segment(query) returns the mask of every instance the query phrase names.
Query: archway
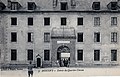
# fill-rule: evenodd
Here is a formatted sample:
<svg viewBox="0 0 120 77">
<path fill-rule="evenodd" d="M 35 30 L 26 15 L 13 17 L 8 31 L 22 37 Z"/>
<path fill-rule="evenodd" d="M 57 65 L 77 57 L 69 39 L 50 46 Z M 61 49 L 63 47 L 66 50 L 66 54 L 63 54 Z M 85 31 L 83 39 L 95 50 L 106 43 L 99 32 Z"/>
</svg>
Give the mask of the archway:
<svg viewBox="0 0 120 77">
<path fill-rule="evenodd" d="M 70 63 L 70 51 L 69 47 L 63 45 L 61 46 L 57 49 L 57 60 L 60 67 L 68 67 Z"/>
</svg>

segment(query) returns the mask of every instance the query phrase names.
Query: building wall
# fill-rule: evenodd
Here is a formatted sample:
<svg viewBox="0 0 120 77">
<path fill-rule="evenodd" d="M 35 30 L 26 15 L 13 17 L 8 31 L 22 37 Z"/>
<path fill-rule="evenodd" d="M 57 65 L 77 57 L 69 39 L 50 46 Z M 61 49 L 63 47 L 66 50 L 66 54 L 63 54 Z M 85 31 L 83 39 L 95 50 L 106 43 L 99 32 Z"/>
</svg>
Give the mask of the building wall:
<svg viewBox="0 0 120 77">
<path fill-rule="evenodd" d="M 5 14 L 0 14 L 0 64 L 4 62 L 5 57 L 5 53 L 6 45 L 5 47 L 6 41 L 5 43 L 6 39 L 4 36 L 6 35 L 5 32 L 5 27 L 7 24 L 5 22 L 7 18 Z"/>
<path fill-rule="evenodd" d="M 67 19 L 67 23 L 66 27 L 74 27 L 75 29 L 76 37 L 78 32 L 83 32 L 84 36 L 84 42 L 81 43 L 77 42 L 77 38 L 75 41 L 75 60 L 76 62 L 75 63 L 79 65 L 80 64 L 119 64 L 120 62 L 120 55 L 119 50 L 120 52 L 120 45 L 119 47 L 120 42 L 119 40 L 120 40 L 119 36 L 120 36 L 119 30 L 120 24 L 119 19 L 120 21 L 120 17 L 119 13 L 105 12 L 97 12 L 99 13 L 90 12 L 92 9 L 92 2 L 96 0 L 76 0 L 77 4 L 76 5 L 76 9 L 71 9 L 69 6 L 69 10 L 74 10 L 74 12 L 57 12 L 54 11 L 56 10 L 60 10 L 59 7 L 61 6 L 56 7 L 56 9 L 53 9 L 53 6 L 52 1 L 48 0 L 42 1 L 35 0 L 36 3 L 39 7 L 38 6 L 36 10 L 47 11 L 53 11 L 55 12 L 35 12 L 27 13 L 29 12 L 19 13 L 1 13 L 0 16 L 1 16 L 0 31 L 5 35 L 0 34 L 3 37 L 0 37 L 0 40 L 4 41 L 0 43 L 0 45 L 2 54 L 1 59 L 3 63 L 18 64 L 26 64 L 30 61 L 27 60 L 27 49 L 33 49 L 34 53 L 33 51 L 34 57 L 33 62 L 36 63 L 36 57 L 39 53 L 43 60 L 44 58 L 44 51 L 45 49 L 49 49 L 50 51 L 50 60 L 48 63 L 52 62 L 51 61 L 52 45 L 52 41 L 51 39 L 50 43 L 44 43 L 44 32 L 51 32 L 54 27 L 61 28 L 61 22 L 60 18 L 62 17 L 66 17 Z M 101 9 L 106 11 L 107 9 L 107 4 L 112 1 L 117 1 L 115 0 L 102 0 L 104 1 L 97 0 L 101 2 Z M 116 44 L 112 43 L 111 42 L 111 32 L 117 32 L 118 34 L 118 41 Z M 117 61 L 113 62 L 111 60 L 111 49 L 117 49 Z M 34 42 L 32 43 L 28 43 L 27 40 L 27 33 L 29 32 L 33 32 L 34 34 Z M 17 61 L 11 61 L 11 49 L 17 49 Z M 77 61 L 77 50 L 79 49 L 83 49 L 83 61 Z M 94 50 L 96 49 L 100 49 L 100 61 L 94 61 Z M 94 40 L 94 32 L 100 32 L 101 38 L 101 39 L 100 43 L 95 43 Z M 12 41 L 11 43 L 11 35 L 10 37 L 11 32 L 17 32 L 18 37 L 17 38 L 17 42 L 13 43 Z M 28 0 L 23 0 L 25 1 L 20 1 L 20 3 L 23 7 L 18 11 L 26 11 L 27 9 L 27 4 Z M 95 27 L 94 24 L 94 17 L 100 17 L 100 26 Z M 44 17 L 50 17 L 50 26 L 44 26 Z M 117 17 L 117 26 L 111 26 L 111 17 Z M 33 26 L 28 26 L 27 23 L 27 18 L 29 17 L 33 17 Z M 11 17 L 17 17 L 17 26 L 11 25 Z M 77 18 L 79 17 L 83 17 L 83 24 L 82 26 L 78 26 L 77 23 Z M 79 10 L 84 11 L 82 10 L 86 11 L 86 9 L 89 12 L 75 12 L 76 11 L 80 11 Z M 6 11 L 7 9 L 3 10 Z M 45 62 L 44 59 L 43 62 Z M 32 1 L 34 0 L 30 0 Z M 60 1 L 62 0 L 58 0 Z"/>
<path fill-rule="evenodd" d="M 108 63 L 111 63 L 110 59 L 111 55 L 111 49 L 117 49 L 118 51 L 118 56 L 119 54 L 119 43 L 120 43 L 119 39 L 120 34 L 119 33 L 119 25 L 120 23 L 118 22 L 118 25 L 113 27 L 112 25 L 111 27 L 111 17 L 118 17 L 118 21 L 119 21 L 119 14 L 109 14 L 107 13 L 103 15 L 103 14 L 82 13 L 69 13 L 65 14 L 61 13 L 47 13 L 41 14 L 36 13 L 32 14 L 6 14 L 7 18 L 5 22 L 8 23 L 4 26 L 6 26 L 6 30 L 7 48 L 7 61 L 11 63 L 15 63 L 10 61 L 11 54 L 10 51 L 12 49 L 16 49 L 18 50 L 17 61 L 14 62 L 16 63 L 20 62 L 21 63 L 27 63 L 27 49 L 33 49 L 34 51 L 34 60 L 33 60 L 34 62 L 36 58 L 35 58 L 37 54 L 40 54 L 43 58 L 43 53 L 44 49 L 48 49 L 52 50 L 51 47 L 52 42 L 48 43 L 44 43 L 44 32 L 49 32 L 51 33 L 53 27 L 61 27 L 60 22 L 60 18 L 62 17 L 66 17 L 67 19 L 67 23 L 66 27 L 75 27 L 76 37 L 78 32 L 83 32 L 84 34 L 84 42 L 81 43 L 77 42 L 77 38 L 76 41 L 76 61 L 77 59 L 77 50 L 79 49 L 83 49 L 84 53 L 84 59 L 83 63 L 106 63 L 103 58 L 107 55 Z M 100 61 L 96 62 L 93 61 L 93 53 L 94 49 L 100 49 L 101 53 L 101 56 Z M 110 37 L 111 32 L 118 32 L 118 43 L 116 44 L 111 43 L 111 35 Z M 94 43 L 94 32 L 100 32 L 101 36 L 101 42 L 99 43 Z M 34 42 L 32 43 L 28 43 L 27 40 L 27 33 L 29 32 L 33 32 L 34 34 Z M 10 32 L 17 32 L 18 34 L 17 41 L 16 43 L 12 43 L 10 39 L 11 38 L 10 34 L 12 33 Z M 50 17 L 51 22 L 50 26 L 44 26 L 44 22 L 43 21 L 44 17 Z M 100 17 L 101 19 L 100 26 L 96 27 L 94 25 L 94 17 Z M 77 17 L 83 17 L 84 23 L 84 25 L 82 26 L 77 26 Z M 12 22 L 10 22 L 11 17 L 17 17 L 18 22 L 16 23 L 19 25 L 14 26 L 10 24 Z M 33 17 L 34 25 L 32 26 L 28 26 L 27 23 L 27 18 L 29 17 Z M 118 57 L 118 61 L 114 63 L 120 62 L 119 61 L 119 55 Z M 78 60 L 77 62 L 79 62 Z"/>
</svg>

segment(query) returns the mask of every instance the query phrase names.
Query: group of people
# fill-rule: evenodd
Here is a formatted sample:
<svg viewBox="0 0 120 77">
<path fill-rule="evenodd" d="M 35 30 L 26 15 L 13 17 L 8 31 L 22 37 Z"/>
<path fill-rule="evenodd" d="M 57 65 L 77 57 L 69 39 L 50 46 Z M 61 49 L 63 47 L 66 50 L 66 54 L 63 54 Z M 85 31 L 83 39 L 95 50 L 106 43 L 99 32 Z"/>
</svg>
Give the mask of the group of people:
<svg viewBox="0 0 120 77">
<path fill-rule="evenodd" d="M 69 61 L 70 62 L 68 58 L 64 59 L 61 59 L 59 62 L 60 66 L 63 67 L 69 67 L 69 63 L 70 65 Z"/>
<path fill-rule="evenodd" d="M 69 58 L 65 58 L 60 60 L 59 59 L 58 64 L 62 67 L 69 67 L 70 62 Z M 28 77 L 31 77 L 29 76 L 33 77 L 33 66 L 31 60 L 28 66 Z"/>
</svg>

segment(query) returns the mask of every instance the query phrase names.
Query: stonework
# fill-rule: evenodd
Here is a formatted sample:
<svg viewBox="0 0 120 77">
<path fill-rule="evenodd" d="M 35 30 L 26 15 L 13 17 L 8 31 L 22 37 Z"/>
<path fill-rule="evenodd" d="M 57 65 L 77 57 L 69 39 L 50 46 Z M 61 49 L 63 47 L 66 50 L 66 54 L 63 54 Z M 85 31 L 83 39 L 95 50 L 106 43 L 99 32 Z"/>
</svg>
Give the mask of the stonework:
<svg viewBox="0 0 120 77">
<path fill-rule="evenodd" d="M 28 64 L 30 60 L 27 59 L 28 55 L 27 50 L 29 49 L 33 49 L 33 59 L 32 61 L 35 66 L 35 67 L 39 66 L 40 64 L 40 67 L 59 67 L 59 61 L 61 62 L 63 61 L 57 60 L 57 58 L 58 54 L 57 54 L 59 46 L 65 46 L 69 48 L 70 50 L 70 57 L 66 57 L 68 58 L 66 59 L 70 58 L 70 62 L 69 66 L 72 67 L 86 66 L 107 65 L 119 65 L 120 63 L 120 37 L 119 39 L 120 33 L 120 21 L 119 23 L 120 17 L 119 0 L 67 0 L 5 0 L 1 0 L 0 5 L 2 9 L 1 11 L 0 9 L 0 62 L 1 66 L 9 66 L 14 65 L 24 67 Z M 8 6 L 9 2 L 18 2 L 20 5 L 19 9 L 15 10 L 11 10 Z M 16 49 L 17 51 L 17 60 L 12 61 L 11 58 L 11 49 Z M 111 61 L 111 50 L 117 50 L 117 61 Z M 117 2 L 117 10 L 112 10 L 108 9 L 109 5 L 108 7 L 107 5 L 112 2 Z M 100 50 L 100 60 L 98 61 L 94 61 L 94 50 Z M 111 32 L 117 32 L 117 43 L 115 43 L 111 42 Z M 28 10 L 27 7 L 27 3 L 30 2 L 34 2 L 36 6 L 34 10 Z M 17 42 L 11 42 L 11 32 L 16 32 L 17 34 Z M 94 33 L 96 32 L 100 32 L 100 42 L 94 42 Z M 93 10 L 92 5 L 93 7 L 93 2 L 100 2 L 100 10 Z M 47 61 L 44 60 L 44 50 L 50 50 L 49 58 L 51 58 Z M 44 42 L 44 34 L 45 32 L 50 33 L 50 42 Z M 100 25 L 95 27 L 94 22 L 94 17 L 100 17 Z M 78 55 L 77 51 L 79 50 L 83 50 L 83 60 L 78 60 Z M 50 20 L 50 25 L 45 26 L 44 23 L 44 18 L 49 16 Z M 32 32 L 33 34 L 33 42 L 28 42 L 28 32 Z M 111 25 L 111 17 L 117 17 L 117 25 Z M 83 35 L 83 42 L 78 42 L 78 37 L 77 33 L 81 33 L 82 31 Z M 11 18 L 16 16 L 17 20 L 17 25 L 11 25 Z M 61 10 L 61 2 L 66 3 L 68 4 L 66 10 Z M 33 19 L 33 25 L 31 26 L 28 25 L 28 17 L 32 17 Z M 77 22 L 77 18 L 83 18 L 83 25 L 78 25 Z M 66 18 L 66 25 L 61 26 L 61 19 L 62 17 Z M 75 4 L 71 5 L 71 1 L 75 1 Z M 58 41 L 63 42 L 69 42 L 67 43 L 58 43 Z M 53 6 L 54 1 L 58 3 Z M 41 63 L 38 65 L 36 64 L 39 62 Z M 40 61 L 38 61 L 39 59 L 40 57 Z M 61 50 L 60 55 L 62 52 Z M 53 30 L 56 29 L 56 31 Z M 2 5 L 4 4 L 5 6 Z"/>
</svg>

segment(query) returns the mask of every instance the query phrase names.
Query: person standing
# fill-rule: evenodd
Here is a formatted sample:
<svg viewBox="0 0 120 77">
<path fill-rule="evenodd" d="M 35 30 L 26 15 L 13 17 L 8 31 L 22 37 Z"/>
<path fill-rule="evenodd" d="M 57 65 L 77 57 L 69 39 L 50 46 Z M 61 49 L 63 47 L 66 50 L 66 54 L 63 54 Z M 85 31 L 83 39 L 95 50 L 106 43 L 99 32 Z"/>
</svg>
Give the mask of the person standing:
<svg viewBox="0 0 120 77">
<path fill-rule="evenodd" d="M 33 77 L 33 66 L 31 60 L 28 66 L 28 77 L 31 77 L 29 76 Z"/>
</svg>

